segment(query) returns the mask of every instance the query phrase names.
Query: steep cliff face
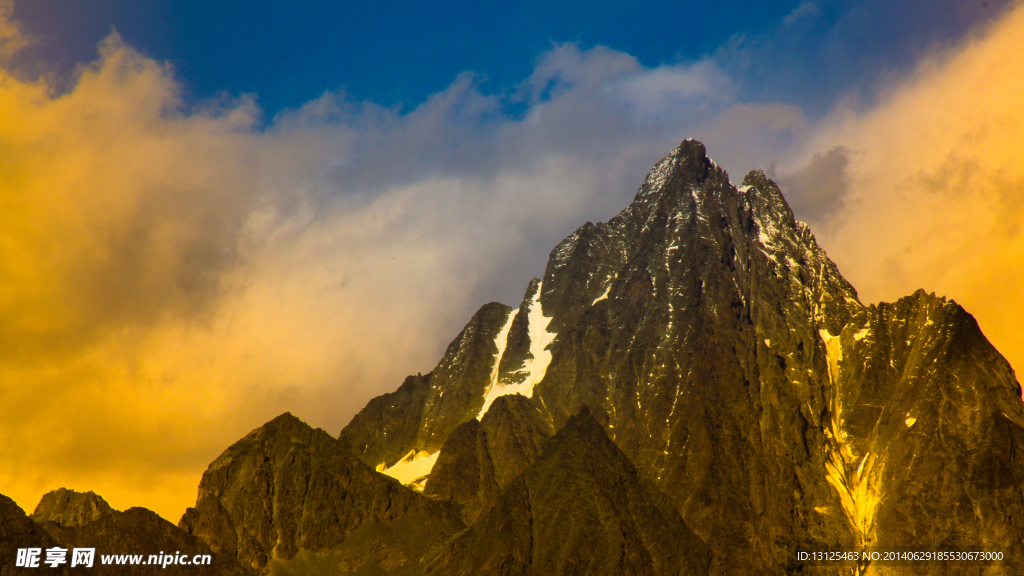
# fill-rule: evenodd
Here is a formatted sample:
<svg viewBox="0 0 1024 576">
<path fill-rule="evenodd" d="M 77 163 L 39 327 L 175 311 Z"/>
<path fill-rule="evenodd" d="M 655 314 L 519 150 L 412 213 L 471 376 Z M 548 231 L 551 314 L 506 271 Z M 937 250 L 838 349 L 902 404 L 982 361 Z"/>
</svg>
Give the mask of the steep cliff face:
<svg viewBox="0 0 1024 576">
<path fill-rule="evenodd" d="M 1019 387 L 1008 364 L 985 339 L 974 319 L 955 303 L 919 291 L 892 304 L 875 305 L 857 314 L 838 335 L 822 334 L 828 342 L 833 395 L 828 435 L 834 464 L 829 467 L 831 484 L 842 497 L 843 511 L 855 528 L 858 538 L 871 545 L 895 542 L 931 543 L 938 546 L 1019 546 L 1024 505 L 1021 482 L 1024 462 L 1019 451 L 1024 430 Z"/>
<path fill-rule="evenodd" d="M 234 558 L 255 572 L 335 573 L 360 570 L 386 574 L 417 558 L 432 545 L 463 528 L 450 504 L 429 500 L 363 465 L 338 441 L 321 430 L 311 428 L 290 414 L 283 414 L 231 446 L 211 464 L 201 480 L 196 507 L 188 509 L 178 525 L 208 543 L 214 551 Z"/>
<path fill-rule="evenodd" d="M 608 438 L 603 429 L 584 406 L 579 415 L 571 417 L 531 465 L 507 485 L 495 503 L 472 527 L 428 562 L 423 574 L 466 575 L 514 574 L 519 575 L 574 574 L 605 575 L 706 575 L 709 554 L 706 546 L 685 525 L 675 508 L 661 495 L 648 489 L 627 457 Z"/>
<path fill-rule="evenodd" d="M 430 497 L 456 502 L 463 508 L 462 519 L 470 525 L 479 515 L 493 504 L 500 491 L 505 488 L 535 460 L 553 431 L 543 414 L 523 396 L 517 394 L 497 397 L 481 421 L 473 419 L 457 427 L 449 436 L 435 465 L 424 493 Z"/>
<path fill-rule="evenodd" d="M 713 550 L 711 573 L 771 574 L 804 568 L 793 557 L 799 547 L 1021 543 L 1021 482 L 1024 471 L 1017 446 L 1024 424 L 1020 388 L 1010 367 L 983 337 L 970 315 L 956 304 L 919 293 L 893 304 L 864 307 L 804 224 L 796 220 L 774 182 L 754 171 L 737 188 L 697 142 L 686 141 L 653 168 L 631 204 L 607 223 L 585 224 L 553 250 L 543 278 L 531 282 L 517 310 L 486 305 L 449 349 L 437 371 L 416 379 L 416 395 L 405 393 L 402 405 L 376 399 L 344 429 L 340 438 L 365 462 L 375 466 L 390 456 L 425 451 L 438 463 L 448 459 L 442 442 L 462 423 L 484 419 L 497 397 L 510 394 L 526 396 L 555 431 L 585 404 L 646 480 L 667 494 L 687 524 Z M 377 422 L 408 421 L 407 413 L 423 414 L 415 433 L 372 432 Z M 471 437 L 479 443 L 480 431 L 459 430 L 460 458 L 466 459 Z M 418 479 L 432 494 L 430 467 Z M 436 374 L 474 374 L 461 381 Z M 460 399 L 440 407 L 439 398 Z"/>
</svg>

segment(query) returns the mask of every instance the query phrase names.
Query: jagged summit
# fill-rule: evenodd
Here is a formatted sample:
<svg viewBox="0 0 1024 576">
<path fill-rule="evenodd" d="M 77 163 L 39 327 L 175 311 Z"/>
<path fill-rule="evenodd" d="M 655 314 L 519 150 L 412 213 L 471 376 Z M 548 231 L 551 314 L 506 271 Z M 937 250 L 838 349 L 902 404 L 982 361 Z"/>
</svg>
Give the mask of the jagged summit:
<svg viewBox="0 0 1024 576">
<path fill-rule="evenodd" d="M 790 550 L 799 545 L 836 546 L 895 537 L 896 524 L 909 525 L 907 507 L 885 498 L 898 492 L 919 508 L 954 515 L 958 496 L 930 500 L 895 471 L 917 466 L 952 483 L 938 468 L 956 460 L 956 474 L 980 474 L 985 460 L 1016 463 L 996 466 L 1004 481 L 1015 482 L 1024 465 L 984 438 L 1009 438 L 1020 433 L 1020 390 L 1013 373 L 958 306 L 918 298 L 916 307 L 900 303 L 865 307 L 805 224 L 796 219 L 776 184 L 759 171 L 749 173 L 738 188 L 706 154 L 703 144 L 688 139 L 655 165 L 629 206 L 605 223 L 586 223 L 552 249 L 543 277 L 530 282 L 518 307 L 489 304 L 481 309 L 451 345 L 435 371 L 409 379 L 397 392 L 374 399 L 341 433 L 341 439 L 363 462 L 390 471 L 392 462 L 409 453 L 428 455 L 434 463 L 445 461 L 444 442 L 463 423 L 485 417 L 497 397 L 518 393 L 535 406 L 554 431 L 561 428 L 585 405 L 644 477 L 673 500 L 686 522 L 715 551 L 712 573 L 745 572 L 771 574 L 793 568 Z M 917 431 L 930 430 L 914 412 L 911 397 L 927 412 L 984 413 L 986 420 L 958 419 L 953 427 L 976 443 L 945 444 L 943 454 L 979 449 L 987 455 L 940 460 Z M 908 541 L 966 542 L 972 537 L 991 540 L 987 522 L 957 516 L 957 525 L 923 521 L 923 514 Z M 996 518 L 1021 505 L 1022 497 L 1015 492 L 998 496 L 983 506 Z M 922 328 L 875 340 L 871 321 Z M 488 498 L 476 492 L 474 507 Z"/>
</svg>

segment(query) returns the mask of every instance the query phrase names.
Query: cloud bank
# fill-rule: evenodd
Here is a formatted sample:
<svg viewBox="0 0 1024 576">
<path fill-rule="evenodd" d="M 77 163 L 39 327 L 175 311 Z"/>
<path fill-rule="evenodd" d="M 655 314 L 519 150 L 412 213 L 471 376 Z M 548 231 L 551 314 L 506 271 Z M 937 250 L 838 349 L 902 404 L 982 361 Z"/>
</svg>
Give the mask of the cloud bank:
<svg viewBox="0 0 1024 576">
<path fill-rule="evenodd" d="M 1020 296 L 1024 272 L 1024 165 L 1020 153 L 1024 138 L 1024 56 L 1019 40 L 1024 36 L 1024 6 L 1019 6 L 993 25 L 974 34 L 958 46 L 928 55 L 911 77 L 895 82 L 884 91 L 879 107 L 860 112 L 841 106 L 822 122 L 789 165 L 806 163 L 801 192 L 817 181 L 826 195 L 843 188 L 836 198 L 842 206 L 822 215 L 823 242 L 843 273 L 858 288 L 864 301 L 893 300 L 920 287 L 955 299 L 977 318 L 988 339 L 1018 368 L 1024 366 L 1024 335 L 1018 327 L 1024 311 Z M 844 151 L 830 162 L 823 150 Z"/>
<path fill-rule="evenodd" d="M 173 521 L 193 502 L 201 470 L 228 444 L 286 409 L 334 435 L 371 396 L 396 388 L 406 374 L 429 370 L 472 312 L 490 299 L 516 304 L 530 277 L 541 274 L 549 249 L 586 220 L 606 220 L 628 203 L 649 167 L 684 137 L 703 139 L 714 158 L 738 180 L 748 169 L 774 167 L 799 216 L 812 224 L 829 252 L 867 299 L 895 298 L 921 286 L 956 298 L 978 316 L 985 331 L 1016 366 L 1024 364 L 1024 342 L 1011 329 L 1023 311 L 1013 297 L 1024 259 L 1019 231 L 1024 169 L 1011 150 L 1021 137 L 1020 63 L 1011 39 L 1024 33 L 1024 11 L 1017 9 L 984 34 L 924 61 L 912 77 L 895 81 L 871 110 L 838 107 L 822 119 L 809 119 L 796 105 L 748 101 L 723 56 L 650 68 L 613 49 L 556 45 L 539 57 L 533 73 L 511 95 L 484 95 L 470 73 L 406 113 L 331 93 L 263 123 L 251 98 L 226 99 L 185 110 L 171 69 L 138 54 L 114 35 L 102 44 L 99 60 L 81 69 L 70 90 L 57 94 L 47 82 L 0 71 L 0 392 L 0 490 L 31 509 L 44 491 L 63 486 L 102 493 L 115 507 L 148 506 Z M 0 50 L 26 41 L 0 10 Z M 803 7 L 793 20 L 814 16 Z"/>
</svg>

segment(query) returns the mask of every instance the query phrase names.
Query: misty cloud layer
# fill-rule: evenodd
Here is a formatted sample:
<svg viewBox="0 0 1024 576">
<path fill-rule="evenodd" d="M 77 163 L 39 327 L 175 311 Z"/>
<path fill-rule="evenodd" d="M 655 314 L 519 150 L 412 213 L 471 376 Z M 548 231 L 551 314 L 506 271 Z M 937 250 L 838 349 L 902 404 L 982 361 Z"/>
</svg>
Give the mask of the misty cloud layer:
<svg viewBox="0 0 1024 576">
<path fill-rule="evenodd" d="M 842 146 L 838 146 L 823 153 L 815 153 L 805 167 L 795 172 L 777 178 L 777 182 L 790 205 L 800 217 L 820 227 L 827 227 L 843 207 L 850 185 L 847 169 L 850 162 L 850 151 Z"/>
</svg>

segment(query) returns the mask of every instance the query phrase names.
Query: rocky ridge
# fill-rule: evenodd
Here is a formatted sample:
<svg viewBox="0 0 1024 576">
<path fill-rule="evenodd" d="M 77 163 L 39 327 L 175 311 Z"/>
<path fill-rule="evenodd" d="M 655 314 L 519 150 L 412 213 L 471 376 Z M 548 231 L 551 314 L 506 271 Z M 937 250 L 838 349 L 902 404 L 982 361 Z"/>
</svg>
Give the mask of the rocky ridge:
<svg viewBox="0 0 1024 576">
<path fill-rule="evenodd" d="M 156 570 L 169 574 L 248 576 L 252 574 L 230 557 L 214 554 L 205 542 L 183 531 L 150 510 L 136 507 L 123 512 L 114 509 L 101 497 L 92 492 L 82 493 L 62 488 L 45 494 L 32 515 L 28 516 L 10 499 L 0 496 L 0 552 L 5 563 L 0 566 L 0 574 L 20 574 L 42 569 L 48 573 L 63 574 L 91 574 L 125 576 L 149 574 Z M 15 566 L 15 553 L 22 548 L 41 548 L 39 568 L 20 568 Z M 210 555 L 210 564 L 188 565 L 161 565 L 165 553 L 173 557 L 179 552 L 191 561 L 197 556 Z M 70 567 L 74 548 L 91 548 L 95 550 L 92 567 Z M 45 564 L 45 550 L 54 547 L 66 550 L 62 563 L 55 568 Z M 122 558 L 121 563 L 104 564 L 101 559 L 108 554 Z M 138 556 L 136 563 L 129 563 L 128 556 Z M 157 564 L 149 564 L 152 558 Z"/>
<path fill-rule="evenodd" d="M 585 404 L 646 480 L 667 494 L 687 524 L 713 550 L 711 573 L 774 574 L 808 568 L 795 561 L 796 549 L 871 545 L 937 546 L 1021 543 L 1022 532 L 1014 517 L 1024 517 L 1021 483 L 1024 465 L 1016 448 L 1024 423 L 1020 387 L 1010 367 L 988 343 L 969 314 L 953 302 L 920 292 L 892 304 L 864 306 L 804 224 L 796 220 L 776 185 L 761 172 L 751 172 L 737 188 L 697 142 L 686 141 L 656 165 L 629 206 L 606 223 L 586 224 L 553 249 L 543 278 L 531 282 L 518 309 L 485 305 L 448 349 L 435 372 L 408 380 L 399 392 L 376 399 L 343 430 L 340 437 L 367 464 L 378 465 L 399 454 L 423 451 L 444 462 L 444 442 L 463 424 L 486 417 L 488 404 L 503 393 L 525 395 L 557 431 Z M 402 435 L 392 433 L 397 422 L 409 427 Z"/>
<path fill-rule="evenodd" d="M 206 541 L 215 552 L 234 558 L 254 572 L 287 574 L 299 568 L 303 574 L 368 573 L 391 573 L 416 560 L 431 546 L 464 528 L 451 504 L 431 500 L 376 472 L 352 456 L 338 440 L 286 413 L 252 432 L 227 449 L 209 467 L 201 480 L 196 506 L 187 510 L 178 525 L 188 533 Z"/>
</svg>

